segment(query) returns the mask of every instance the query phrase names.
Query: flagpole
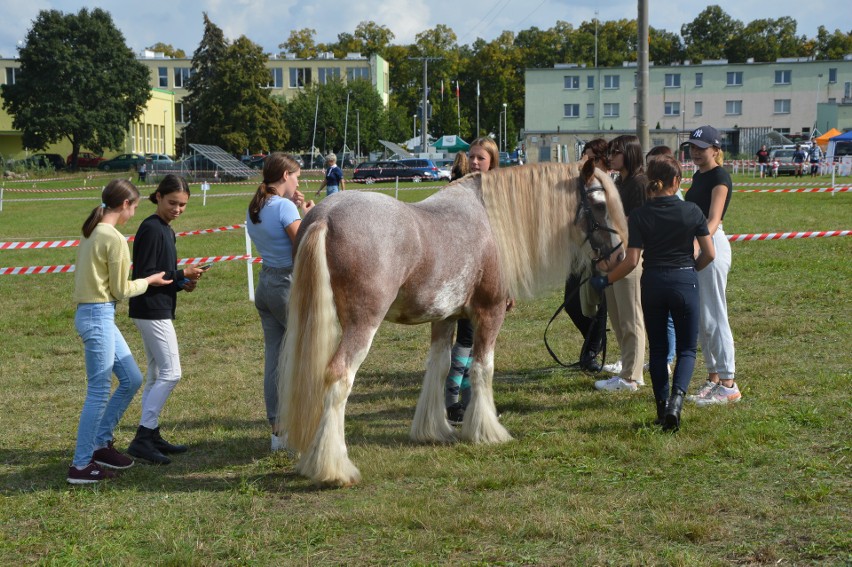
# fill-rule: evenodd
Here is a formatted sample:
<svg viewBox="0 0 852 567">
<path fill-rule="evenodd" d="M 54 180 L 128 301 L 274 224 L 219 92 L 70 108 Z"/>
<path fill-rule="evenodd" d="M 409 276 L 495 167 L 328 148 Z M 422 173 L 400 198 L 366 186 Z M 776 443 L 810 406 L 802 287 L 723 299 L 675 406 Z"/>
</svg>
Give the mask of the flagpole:
<svg viewBox="0 0 852 567">
<path fill-rule="evenodd" d="M 476 133 L 474 137 L 478 139 L 480 131 L 480 122 L 479 107 L 480 87 L 479 80 L 477 80 L 476 101 Z"/>
<path fill-rule="evenodd" d="M 458 135 L 461 136 L 460 127 L 460 91 L 459 82 L 457 79 L 457 106 L 458 128 Z"/>
</svg>

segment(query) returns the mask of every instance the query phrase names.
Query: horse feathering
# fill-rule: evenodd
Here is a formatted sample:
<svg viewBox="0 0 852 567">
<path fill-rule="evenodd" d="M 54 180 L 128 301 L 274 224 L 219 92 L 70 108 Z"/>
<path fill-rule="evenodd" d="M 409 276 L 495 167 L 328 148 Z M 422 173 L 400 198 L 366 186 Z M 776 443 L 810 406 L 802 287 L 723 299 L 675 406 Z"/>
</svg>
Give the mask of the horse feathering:
<svg viewBox="0 0 852 567">
<path fill-rule="evenodd" d="M 576 164 L 538 164 L 538 167 L 522 167 L 494 170 L 481 175 L 481 192 L 498 251 L 502 282 L 510 297 L 529 297 L 542 290 L 561 285 L 567 276 L 567 268 L 584 262 L 583 251 L 589 249 L 587 244 L 580 246 L 585 237 L 581 227 L 573 221 L 578 209 L 580 187 L 584 181 Z M 604 172 L 596 171 L 595 176 L 605 189 L 608 207 L 617 202 L 616 210 L 621 211 L 620 199 L 612 181 Z M 616 229 L 623 240 L 624 215 L 614 218 Z"/>
</svg>

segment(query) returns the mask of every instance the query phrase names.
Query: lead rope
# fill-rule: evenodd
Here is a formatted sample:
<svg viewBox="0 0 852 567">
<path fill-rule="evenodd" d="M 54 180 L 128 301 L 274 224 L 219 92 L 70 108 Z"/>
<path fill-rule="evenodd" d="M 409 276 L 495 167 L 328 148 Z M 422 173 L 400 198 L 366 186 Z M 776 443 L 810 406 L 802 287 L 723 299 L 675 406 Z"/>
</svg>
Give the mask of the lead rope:
<svg viewBox="0 0 852 567">
<path fill-rule="evenodd" d="M 553 322 L 557 317 L 566 307 L 567 300 L 579 292 L 579 289 L 590 279 L 587 278 L 581 282 L 569 296 L 565 298 L 551 318 L 546 327 L 544 333 L 543 340 L 546 348 L 551 357 L 561 366 L 567 368 L 580 368 L 580 360 L 572 364 L 567 364 L 561 361 L 551 348 L 547 340 L 547 333 Z M 587 351 L 591 337 L 591 333 L 587 333 L 581 350 L 581 354 Z M 601 354 L 602 355 L 601 366 L 605 365 L 606 355 L 606 341 L 603 342 Z M 602 302 L 598 307 L 598 315 L 600 315 L 600 311 L 603 307 Z"/>
</svg>

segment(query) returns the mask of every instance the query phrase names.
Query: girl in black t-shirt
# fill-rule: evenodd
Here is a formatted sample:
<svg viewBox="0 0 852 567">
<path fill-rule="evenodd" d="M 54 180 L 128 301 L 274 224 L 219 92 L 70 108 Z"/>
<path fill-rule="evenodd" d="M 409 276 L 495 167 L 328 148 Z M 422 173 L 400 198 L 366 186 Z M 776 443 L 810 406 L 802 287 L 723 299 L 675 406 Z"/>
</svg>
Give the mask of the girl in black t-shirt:
<svg viewBox="0 0 852 567">
<path fill-rule="evenodd" d="M 629 235 L 626 257 L 608 276 L 595 276 L 591 281 L 594 287 L 602 289 L 631 273 L 638 264 L 641 254 L 644 258 L 641 282 L 641 297 L 644 320 L 650 343 L 650 370 L 657 410 L 657 423 L 667 430 L 678 430 L 683 402 L 695 366 L 699 317 L 699 300 L 696 271 L 704 268 L 714 259 L 715 251 L 704 216 L 695 204 L 682 201 L 676 196 L 681 180 L 680 166 L 674 156 L 659 156 L 651 159 L 647 168 L 649 202 L 633 211 L 628 220 Z M 666 360 L 669 346 L 667 328 L 669 315 L 674 320 L 677 356 L 670 389 Z M 697 239 L 701 252 L 697 259 L 693 259 L 693 239 Z"/>
</svg>

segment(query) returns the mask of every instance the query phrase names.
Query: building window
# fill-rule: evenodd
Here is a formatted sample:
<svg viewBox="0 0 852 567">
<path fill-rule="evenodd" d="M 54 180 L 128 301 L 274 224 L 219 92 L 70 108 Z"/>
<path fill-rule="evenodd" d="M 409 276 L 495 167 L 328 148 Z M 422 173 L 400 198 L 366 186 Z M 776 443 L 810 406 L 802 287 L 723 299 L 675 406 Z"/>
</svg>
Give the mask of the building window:
<svg viewBox="0 0 852 567">
<path fill-rule="evenodd" d="M 593 75 L 589 75 L 588 77 L 587 75 L 587 89 L 591 90 L 595 88 L 594 86 L 595 80 L 594 82 L 594 77 Z"/>
<path fill-rule="evenodd" d="M 370 80 L 370 69 L 367 67 L 351 67 L 347 69 L 347 81 L 351 82 L 358 79 Z"/>
<path fill-rule="evenodd" d="M 168 67 L 158 67 L 158 86 L 161 88 L 168 88 Z"/>
<path fill-rule="evenodd" d="M 743 72 L 727 72 L 727 83 L 726 81 L 727 86 L 742 86 L 743 76 Z"/>
<path fill-rule="evenodd" d="M 563 76 L 564 85 L 564 89 L 572 90 L 579 89 L 579 76 L 575 76 Z"/>
<path fill-rule="evenodd" d="M 176 102 L 174 107 L 175 121 L 177 123 L 184 123 L 188 122 L 188 116 L 185 116 L 184 111 L 184 104 L 181 102 Z"/>
<path fill-rule="evenodd" d="M 703 102 L 701 101 L 695 101 L 694 104 L 694 116 L 702 116 L 703 112 Z"/>
<path fill-rule="evenodd" d="M 588 103 L 586 106 L 586 117 L 589 118 L 593 118 L 595 115 L 595 104 L 593 103 Z"/>
<path fill-rule="evenodd" d="M 311 83 L 311 68 L 294 68 L 289 68 L 289 87 L 294 88 L 305 87 Z"/>
<path fill-rule="evenodd" d="M 791 70 L 775 70 L 775 85 L 789 85 L 791 82 Z"/>
<path fill-rule="evenodd" d="M 775 127 L 777 128 L 772 128 L 776 131 L 781 134 L 790 134 L 790 128 L 788 127 Z"/>
<path fill-rule="evenodd" d="M 569 118 L 579 118 L 580 109 L 579 111 L 580 105 L 578 104 L 564 104 L 564 117 Z"/>
<path fill-rule="evenodd" d="M 325 85 L 329 83 L 333 80 L 339 80 L 341 75 L 339 67 L 331 67 L 329 68 L 320 68 L 318 71 L 318 76 L 319 84 Z"/>
<path fill-rule="evenodd" d="M 791 111 L 791 99 L 774 99 L 774 114 L 789 114 Z"/>
<path fill-rule="evenodd" d="M 6 83 L 4 84 L 10 85 L 14 85 L 16 80 L 16 75 L 19 69 L 11 67 L 6 67 Z"/>
<path fill-rule="evenodd" d="M 269 69 L 270 73 L 270 79 L 265 88 L 272 88 L 279 89 L 283 88 L 283 69 L 279 68 L 273 68 Z"/>
<path fill-rule="evenodd" d="M 174 84 L 175 88 L 186 88 L 188 84 L 191 74 L 191 68 L 187 67 L 175 67 L 174 70 Z"/>
<path fill-rule="evenodd" d="M 603 117 L 619 117 L 619 103 L 605 103 L 603 106 Z"/>
<path fill-rule="evenodd" d="M 695 87 L 698 88 L 703 87 L 703 73 L 698 72 L 700 73 L 696 73 L 695 78 Z"/>
<path fill-rule="evenodd" d="M 665 102 L 664 107 L 664 116 L 680 116 L 680 102 Z"/>
<path fill-rule="evenodd" d="M 828 82 L 831 83 L 836 83 L 837 81 L 837 68 L 829 68 L 828 78 Z"/>
<path fill-rule="evenodd" d="M 604 89 L 619 89 L 620 77 L 619 75 L 604 75 Z"/>
<path fill-rule="evenodd" d="M 665 88 L 680 88 L 681 84 L 681 75 L 678 73 L 666 73 L 665 76 Z"/>
<path fill-rule="evenodd" d="M 727 100 L 726 103 L 726 115 L 742 115 L 742 100 Z"/>
</svg>

